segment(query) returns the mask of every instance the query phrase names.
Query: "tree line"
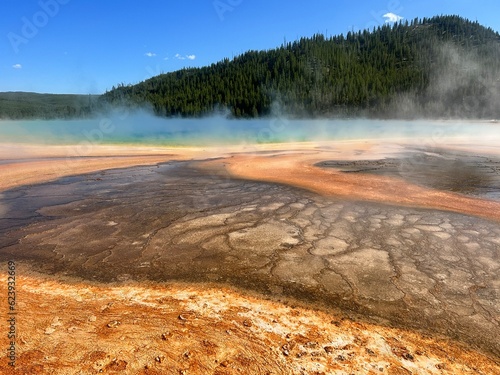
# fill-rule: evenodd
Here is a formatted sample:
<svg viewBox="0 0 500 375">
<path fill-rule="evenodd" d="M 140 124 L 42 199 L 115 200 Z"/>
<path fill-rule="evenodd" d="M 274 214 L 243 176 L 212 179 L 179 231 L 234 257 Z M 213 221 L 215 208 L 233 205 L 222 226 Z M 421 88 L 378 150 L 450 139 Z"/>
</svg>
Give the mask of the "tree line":
<svg viewBox="0 0 500 375">
<path fill-rule="evenodd" d="M 0 94 L 0 119 L 62 119 L 83 118 L 92 117 L 100 104 L 98 100 L 99 96 L 95 95 L 50 94 L 44 94 L 25 92 L 4 92 Z"/>
</svg>

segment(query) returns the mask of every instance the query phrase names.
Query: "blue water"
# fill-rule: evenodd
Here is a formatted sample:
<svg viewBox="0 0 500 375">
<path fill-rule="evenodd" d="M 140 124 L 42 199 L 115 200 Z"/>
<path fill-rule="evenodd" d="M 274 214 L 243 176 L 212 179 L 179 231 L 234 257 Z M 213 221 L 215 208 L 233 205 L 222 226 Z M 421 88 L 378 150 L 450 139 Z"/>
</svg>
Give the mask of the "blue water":
<svg viewBox="0 0 500 375">
<path fill-rule="evenodd" d="M 481 135 L 488 137 L 500 135 L 500 128 L 499 124 L 431 121 L 387 121 L 362 119 L 344 120 L 290 120 L 283 118 L 248 120 L 233 120 L 220 117 L 212 117 L 200 119 L 165 119 L 142 113 L 124 113 L 86 120 L 20 121 L 0 121 L 0 142 L 60 144 L 72 144 L 82 142 L 114 144 L 139 144 L 175 146 L 252 143 L 266 143 L 296 141 L 317 141 L 406 137 L 412 138 L 423 137 L 430 138 L 452 136 L 476 137 Z"/>
</svg>

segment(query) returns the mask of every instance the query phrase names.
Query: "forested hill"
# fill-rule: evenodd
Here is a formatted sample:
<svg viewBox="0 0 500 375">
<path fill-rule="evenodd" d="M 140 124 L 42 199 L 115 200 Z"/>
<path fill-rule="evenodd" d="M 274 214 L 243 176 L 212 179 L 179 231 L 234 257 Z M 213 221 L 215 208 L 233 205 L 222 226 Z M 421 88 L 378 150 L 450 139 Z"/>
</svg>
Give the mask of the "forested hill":
<svg viewBox="0 0 500 375">
<path fill-rule="evenodd" d="M 370 31 L 349 32 L 345 35 L 326 37 L 320 34 L 287 43 L 275 49 L 264 51 L 249 51 L 231 60 L 226 59 L 206 67 L 185 69 L 157 76 L 135 85 L 120 85 L 101 96 L 36 94 L 32 93 L 0 93 L 0 119 L 43 118 L 78 118 L 96 115 L 112 106 L 149 107 L 162 116 L 202 116 L 219 110 L 228 111 L 235 117 L 253 117 L 273 115 L 278 111 L 288 116 L 306 117 L 363 116 L 382 118 L 410 118 L 419 117 L 500 119 L 500 35 L 491 29 L 457 16 L 438 16 L 385 25 Z"/>
<path fill-rule="evenodd" d="M 135 85 L 120 85 L 100 97 L 102 102 L 134 106 L 151 105 L 157 114 L 165 116 L 200 116 L 221 108 L 230 110 L 234 117 L 253 117 L 269 115 L 276 106 L 289 115 L 304 117 L 361 115 L 379 117 L 412 117 L 416 116 L 443 117 L 500 118 L 500 35 L 491 29 L 457 16 L 438 16 L 382 26 L 370 31 L 349 32 L 345 35 L 326 37 L 320 34 L 287 43 L 278 48 L 266 51 L 249 51 L 231 60 L 227 59 L 203 68 L 191 68 L 157 76 Z"/>
</svg>

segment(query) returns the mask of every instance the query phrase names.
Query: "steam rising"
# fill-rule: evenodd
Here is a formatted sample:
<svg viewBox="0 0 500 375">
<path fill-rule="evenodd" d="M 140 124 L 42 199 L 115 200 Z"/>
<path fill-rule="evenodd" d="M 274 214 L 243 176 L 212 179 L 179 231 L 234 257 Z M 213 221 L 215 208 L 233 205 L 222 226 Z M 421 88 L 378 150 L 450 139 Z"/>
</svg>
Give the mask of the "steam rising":
<svg viewBox="0 0 500 375">
<path fill-rule="evenodd" d="M 489 66 L 478 58 L 480 52 L 476 49 L 466 52 L 450 43 L 443 43 L 437 47 L 435 52 L 436 60 L 434 67 L 430 74 L 429 85 L 423 95 L 410 93 L 402 94 L 393 101 L 394 112 L 391 117 L 416 119 L 432 117 L 444 119 L 500 118 L 500 72 L 497 66 Z M 491 43 L 485 47 L 489 49 L 500 58 L 500 48 L 498 44 Z M 475 88 L 473 92 L 469 89 L 472 85 Z"/>
<path fill-rule="evenodd" d="M 219 110 L 211 116 L 196 119 L 155 117 L 149 110 L 112 109 L 100 117 L 88 120 L 20 121 L 0 121 L 0 153 L 22 158 L 22 143 L 50 144 L 77 144 L 87 146 L 98 144 L 126 144 L 174 146 L 204 146 L 245 145 L 263 143 L 308 141 L 319 142 L 352 139 L 371 139 L 404 138 L 423 148 L 442 147 L 452 138 L 483 140 L 500 140 L 500 125 L 469 119 L 473 114 L 480 114 L 483 118 L 488 114 L 500 115 L 500 81 L 498 68 L 484 66 L 477 57 L 481 51 L 472 49 L 468 54 L 449 43 L 440 46 L 436 52 L 437 60 L 424 96 L 411 93 L 400 94 L 392 103 L 393 112 L 391 118 L 409 118 L 414 120 L 395 120 L 387 121 L 362 119 L 291 119 L 283 109 L 280 93 L 272 93 L 273 101 L 271 117 L 251 120 L 238 120 L 229 118 L 229 110 Z M 446 121 L 422 120 L 433 114 L 442 119 L 456 119 Z M 487 45 L 500 57 L 500 48 L 495 44 Z M 473 82 L 477 92 L 471 93 L 469 88 Z M 15 145 L 6 146 L 7 142 Z"/>
<path fill-rule="evenodd" d="M 482 119 L 491 113 L 500 118 L 500 71 L 498 66 L 486 66 L 479 57 L 487 48 L 490 55 L 500 57 L 500 46 L 493 42 L 483 46 L 471 46 L 466 53 L 451 43 L 444 43 L 436 47 L 434 67 L 430 75 L 430 82 L 423 94 L 403 93 L 394 99 L 391 106 L 393 113 L 388 117 L 412 119 L 417 121 L 394 120 L 390 121 L 359 119 L 291 119 L 283 109 L 280 93 L 272 93 L 273 102 L 271 117 L 252 120 L 241 120 L 229 119 L 229 110 L 219 110 L 211 116 L 199 119 L 171 118 L 154 117 L 151 110 L 112 109 L 98 118 L 81 120 L 25 121 L 0 121 L 0 144 L 12 143 L 63 144 L 143 144 L 173 146 L 194 146 L 302 141 L 327 141 L 348 139 L 408 137 L 422 147 L 433 147 L 442 145 L 448 137 L 499 139 L 499 125 L 470 120 L 462 121 L 455 119 L 469 119 L 478 114 Z M 445 122 L 421 120 L 433 115 L 437 118 L 455 120 Z M 22 149 L 16 145 L 18 155 L 22 154 Z M 286 108 L 294 107 L 287 101 Z M 301 113 L 298 107 L 294 113 Z M 472 87 L 478 92 L 470 92 Z"/>
<path fill-rule="evenodd" d="M 178 118 L 168 119 L 157 117 L 144 111 L 131 112 L 123 111 L 115 111 L 106 116 L 91 120 L 15 121 L 0 121 L 0 142 L 5 153 L 5 144 L 10 143 L 10 150 L 17 149 L 22 157 L 22 147 L 11 145 L 24 143 L 47 144 L 77 144 L 81 143 L 98 144 L 137 144 L 171 146 L 205 146 L 312 141 L 316 142 L 355 139 L 409 138 L 421 144 L 425 142 L 435 143 L 450 137 L 460 137 L 492 139 L 500 136 L 499 125 L 485 122 L 447 121 L 415 121 L 393 120 L 387 121 L 362 119 L 342 120 L 320 119 L 289 119 L 279 115 L 271 118 L 252 120 L 234 120 L 220 115 L 199 119 L 184 119 Z"/>
</svg>

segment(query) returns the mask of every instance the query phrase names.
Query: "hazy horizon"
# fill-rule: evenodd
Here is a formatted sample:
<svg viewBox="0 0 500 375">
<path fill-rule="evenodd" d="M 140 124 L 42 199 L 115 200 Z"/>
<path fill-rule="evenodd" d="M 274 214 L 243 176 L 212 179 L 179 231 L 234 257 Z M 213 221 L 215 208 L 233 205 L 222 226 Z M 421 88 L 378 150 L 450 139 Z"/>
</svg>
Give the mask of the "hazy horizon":
<svg viewBox="0 0 500 375">
<path fill-rule="evenodd" d="M 343 119 L 289 119 L 285 117 L 275 117 L 255 119 L 231 119 L 221 116 L 211 116 L 203 118 L 163 118 L 154 116 L 144 112 L 116 112 L 110 115 L 94 119 L 76 120 L 0 120 L 0 143 L 71 144 L 86 142 L 93 144 L 122 144 L 176 146 L 213 146 L 297 142 L 324 142 L 354 139 L 437 138 L 457 138 L 461 137 L 493 139 L 500 138 L 497 124 L 482 120 L 377 120 L 361 118 Z"/>
</svg>

